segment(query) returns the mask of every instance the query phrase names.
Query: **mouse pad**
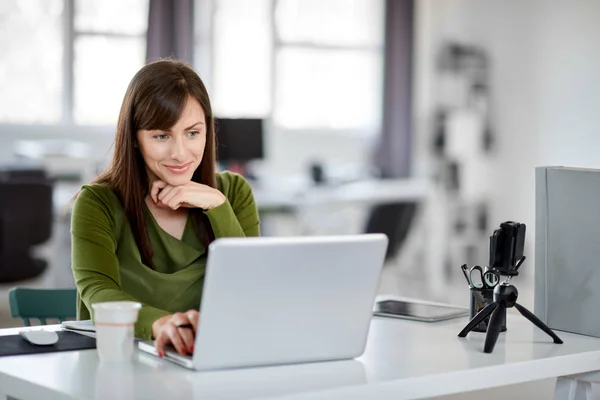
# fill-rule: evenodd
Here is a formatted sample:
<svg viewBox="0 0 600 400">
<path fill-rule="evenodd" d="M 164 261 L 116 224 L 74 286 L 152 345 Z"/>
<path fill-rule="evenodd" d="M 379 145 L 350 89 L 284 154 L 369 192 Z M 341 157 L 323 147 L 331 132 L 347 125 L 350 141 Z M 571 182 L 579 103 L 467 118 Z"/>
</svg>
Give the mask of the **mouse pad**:
<svg viewBox="0 0 600 400">
<path fill-rule="evenodd" d="M 63 331 L 57 331 L 59 338 L 58 342 L 52 345 L 46 345 L 40 346 L 31 344 L 18 334 L 14 335 L 0 336 L 0 356 L 31 354 L 55 352 L 63 351 L 89 349 L 96 348 L 96 339 L 73 332 Z"/>
</svg>

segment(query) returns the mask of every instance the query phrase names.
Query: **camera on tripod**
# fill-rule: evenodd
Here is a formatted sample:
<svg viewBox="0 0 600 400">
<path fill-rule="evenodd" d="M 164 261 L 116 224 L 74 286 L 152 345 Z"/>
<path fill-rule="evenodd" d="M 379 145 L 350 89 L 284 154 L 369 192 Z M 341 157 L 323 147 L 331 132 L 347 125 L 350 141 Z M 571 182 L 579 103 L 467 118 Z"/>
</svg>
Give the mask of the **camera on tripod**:
<svg viewBox="0 0 600 400">
<path fill-rule="evenodd" d="M 495 230 L 490 238 L 489 268 L 496 270 L 501 275 L 507 275 L 511 276 L 516 275 L 519 267 L 524 260 L 524 245 L 525 241 L 526 225 L 522 223 L 511 221 L 500 223 L 500 229 Z"/>
<path fill-rule="evenodd" d="M 518 293 L 517 288 L 510 283 L 511 279 L 518 274 L 518 270 L 524 261 L 525 224 L 512 221 L 508 221 L 500 224 L 500 229 L 495 230 L 490 238 L 490 245 L 489 268 L 484 272 L 480 266 L 472 267 L 469 274 L 465 273 L 473 295 L 475 292 L 472 277 L 474 271 L 478 272 L 481 276 L 482 285 L 476 291 L 488 286 L 488 295 L 492 285 L 492 299 L 484 297 L 482 302 L 484 305 L 457 336 L 465 337 L 468 333 L 477 329 L 480 323 L 488 318 L 484 348 L 484 353 L 492 353 L 500 332 L 506 330 L 506 308 L 515 307 L 523 316 L 550 336 L 556 344 L 563 344 L 562 340 L 536 316 L 524 307 L 517 303 Z M 499 275 L 507 276 L 504 282 L 500 282 Z M 492 275 L 496 275 L 494 279 L 490 279 Z"/>
</svg>

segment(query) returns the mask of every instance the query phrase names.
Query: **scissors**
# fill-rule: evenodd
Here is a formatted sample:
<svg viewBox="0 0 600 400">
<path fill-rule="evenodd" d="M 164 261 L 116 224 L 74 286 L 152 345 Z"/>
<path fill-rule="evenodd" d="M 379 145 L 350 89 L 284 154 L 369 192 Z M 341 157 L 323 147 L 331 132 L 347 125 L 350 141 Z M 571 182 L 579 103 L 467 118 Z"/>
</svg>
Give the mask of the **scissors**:
<svg viewBox="0 0 600 400">
<path fill-rule="evenodd" d="M 499 283 L 500 279 L 499 274 L 491 270 L 484 270 L 479 266 L 475 266 L 470 269 L 468 275 L 467 275 L 466 271 L 467 267 L 465 263 L 462 267 L 461 267 L 470 286 L 475 289 L 492 289 Z"/>
</svg>

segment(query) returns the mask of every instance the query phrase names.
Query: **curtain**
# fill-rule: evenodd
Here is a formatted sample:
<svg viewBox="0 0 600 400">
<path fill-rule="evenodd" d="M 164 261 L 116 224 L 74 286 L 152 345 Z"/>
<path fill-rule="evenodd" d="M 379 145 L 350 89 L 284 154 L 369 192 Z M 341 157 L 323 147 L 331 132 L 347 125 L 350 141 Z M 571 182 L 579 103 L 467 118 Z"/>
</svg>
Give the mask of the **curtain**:
<svg viewBox="0 0 600 400">
<path fill-rule="evenodd" d="M 150 62 L 167 57 L 173 57 L 189 64 L 193 64 L 193 47 L 194 31 L 193 27 L 194 7 L 194 0 L 150 0 L 149 5 L 149 12 L 147 36 L 147 43 L 146 62 Z"/>
<path fill-rule="evenodd" d="M 410 175 L 412 137 L 412 98 L 413 30 L 414 0 L 385 0 L 385 7 L 384 79 L 382 129 L 376 149 L 375 163 L 384 178 L 402 178 Z"/>
<path fill-rule="evenodd" d="M 374 163 L 379 168 L 382 178 L 405 178 L 410 176 L 412 123 L 412 92 L 413 28 L 414 0 L 385 0 L 385 7 L 384 78 L 382 128 L 377 144 Z M 390 238 L 385 260 L 396 255 L 401 248 L 409 232 L 416 209 L 415 202 L 402 202 L 394 204 L 386 204 L 373 207 L 367 221 L 365 233 L 384 233 Z"/>
</svg>

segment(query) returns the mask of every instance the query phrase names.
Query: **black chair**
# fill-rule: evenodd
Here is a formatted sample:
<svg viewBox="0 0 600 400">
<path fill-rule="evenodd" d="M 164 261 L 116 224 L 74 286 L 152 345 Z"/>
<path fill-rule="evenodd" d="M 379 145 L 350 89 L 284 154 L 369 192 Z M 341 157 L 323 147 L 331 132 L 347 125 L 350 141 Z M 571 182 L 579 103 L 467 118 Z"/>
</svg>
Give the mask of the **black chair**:
<svg viewBox="0 0 600 400">
<path fill-rule="evenodd" d="M 372 208 L 371 212 L 366 225 L 365 233 L 383 233 L 387 235 L 389 241 L 385 259 L 388 260 L 397 254 L 405 240 L 409 232 L 416 212 L 417 206 L 415 202 L 407 202 L 405 203 L 398 203 L 378 205 Z"/>
<path fill-rule="evenodd" d="M 46 242 L 51 236 L 53 216 L 52 199 L 53 186 L 52 181 L 45 175 L 44 170 L 5 168 L 0 171 L 0 282 L 12 282 L 32 278 L 41 274 L 47 267 L 46 261 L 32 257 L 31 252 L 31 247 Z"/>
</svg>

